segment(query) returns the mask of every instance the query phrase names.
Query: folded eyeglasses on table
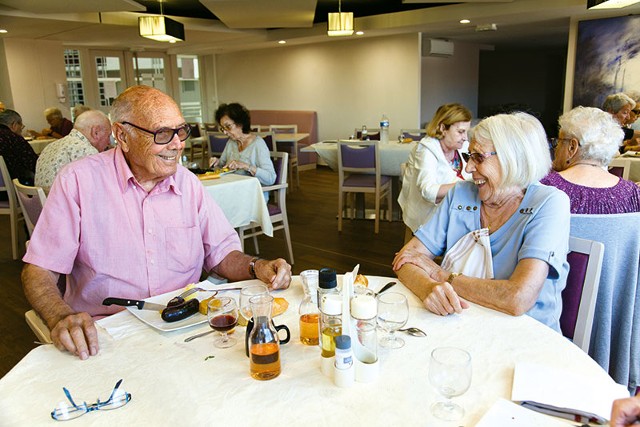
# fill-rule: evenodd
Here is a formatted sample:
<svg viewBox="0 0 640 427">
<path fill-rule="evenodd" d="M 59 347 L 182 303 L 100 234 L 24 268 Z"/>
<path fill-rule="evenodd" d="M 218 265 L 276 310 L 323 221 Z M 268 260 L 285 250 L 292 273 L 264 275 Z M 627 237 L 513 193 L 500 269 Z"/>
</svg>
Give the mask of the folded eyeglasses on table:
<svg viewBox="0 0 640 427">
<path fill-rule="evenodd" d="M 123 380 L 121 378 L 116 384 L 109 398 L 105 401 L 101 402 L 99 398 L 96 403 L 88 404 L 85 401 L 80 404 L 76 404 L 67 388 L 63 387 L 64 392 L 71 405 L 66 402 L 60 402 L 56 408 L 51 413 L 51 417 L 56 420 L 63 421 L 77 418 L 89 412 L 97 410 L 110 410 L 119 408 L 127 404 L 131 399 L 131 394 L 119 388 Z"/>
</svg>

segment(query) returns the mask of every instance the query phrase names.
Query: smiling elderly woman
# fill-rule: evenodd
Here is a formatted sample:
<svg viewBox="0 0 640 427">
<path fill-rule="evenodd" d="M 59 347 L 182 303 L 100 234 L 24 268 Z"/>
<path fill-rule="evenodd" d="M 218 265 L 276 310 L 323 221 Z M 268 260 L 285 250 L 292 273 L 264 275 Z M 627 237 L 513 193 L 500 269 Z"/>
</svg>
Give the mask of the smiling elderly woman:
<svg viewBox="0 0 640 427">
<path fill-rule="evenodd" d="M 473 178 L 473 182 L 466 181 L 458 183 L 448 193 L 432 217 L 416 233 L 414 238 L 396 255 L 393 266 L 399 277 L 422 301 L 428 310 L 441 315 L 460 313 L 469 306 L 466 300 L 513 315 L 527 314 L 558 331 L 561 308 L 561 292 L 565 286 L 568 269 L 567 260 L 570 215 L 568 197 L 559 190 L 539 184 L 539 180 L 547 174 L 551 163 L 545 133 L 539 121 L 526 113 L 499 114 L 483 120 L 473 131 L 466 170 Z M 440 267 L 432 259 L 442 254 L 444 258 Z"/>
</svg>

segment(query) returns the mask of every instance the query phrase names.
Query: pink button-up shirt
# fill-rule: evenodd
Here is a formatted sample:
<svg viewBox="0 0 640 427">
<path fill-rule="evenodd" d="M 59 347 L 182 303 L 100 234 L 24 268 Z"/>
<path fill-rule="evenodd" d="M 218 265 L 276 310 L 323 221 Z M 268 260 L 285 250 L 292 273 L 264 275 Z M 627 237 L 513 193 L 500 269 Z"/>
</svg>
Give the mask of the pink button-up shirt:
<svg viewBox="0 0 640 427">
<path fill-rule="evenodd" d="M 134 299 L 141 299 L 167 292 L 198 281 L 203 267 L 207 272 L 217 265 L 232 251 L 241 249 L 239 238 L 221 210 L 205 192 L 199 180 L 185 168 L 178 166 L 176 174 L 160 182 L 148 193 L 137 183 L 119 147 L 103 153 L 87 157 L 72 163 L 61 171 L 55 181 L 31 239 L 24 261 L 61 274 L 68 274 L 64 300 L 78 312 L 87 312 L 93 316 L 102 316 L 121 311 L 122 307 L 102 305 L 102 300 L 108 296 Z"/>
</svg>

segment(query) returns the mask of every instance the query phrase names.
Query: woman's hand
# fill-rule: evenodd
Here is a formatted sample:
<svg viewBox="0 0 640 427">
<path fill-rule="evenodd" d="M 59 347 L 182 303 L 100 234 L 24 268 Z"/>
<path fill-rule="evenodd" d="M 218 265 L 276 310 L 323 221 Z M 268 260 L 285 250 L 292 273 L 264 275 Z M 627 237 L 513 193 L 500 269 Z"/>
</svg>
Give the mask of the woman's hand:
<svg viewBox="0 0 640 427">
<path fill-rule="evenodd" d="M 440 282 L 444 280 L 442 278 L 446 272 L 432 260 L 430 256 L 422 250 L 424 247 L 415 237 L 395 255 L 393 262 L 393 270 L 398 271 L 404 264 L 412 264 L 420 268 L 426 272 L 433 281 Z"/>
<path fill-rule="evenodd" d="M 217 167 L 220 161 L 219 158 L 215 157 L 211 157 L 209 160 L 209 168 L 212 168 Z"/>
<path fill-rule="evenodd" d="M 227 166 L 232 170 L 242 170 L 249 171 L 251 167 L 251 165 L 247 164 L 247 163 L 235 160 L 230 162 Z"/>
<path fill-rule="evenodd" d="M 463 309 L 469 308 L 469 303 L 457 294 L 450 283 L 445 282 L 432 287 L 431 291 L 423 301 L 425 308 L 432 312 L 443 316 L 455 313 L 461 313 Z"/>
</svg>

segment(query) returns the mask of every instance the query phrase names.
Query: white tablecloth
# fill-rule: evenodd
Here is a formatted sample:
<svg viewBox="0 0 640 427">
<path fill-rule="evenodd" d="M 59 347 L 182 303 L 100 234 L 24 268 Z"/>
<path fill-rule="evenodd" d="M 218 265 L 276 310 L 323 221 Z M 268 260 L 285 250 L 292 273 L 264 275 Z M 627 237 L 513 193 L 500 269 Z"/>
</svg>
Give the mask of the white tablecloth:
<svg viewBox="0 0 640 427">
<path fill-rule="evenodd" d="M 609 166 L 623 166 L 624 162 L 628 160 L 630 163 L 630 170 L 628 180 L 635 182 L 640 182 L 640 157 L 633 156 L 620 156 L 613 159 Z"/>
<path fill-rule="evenodd" d="M 263 194 L 262 188 L 257 178 L 238 174 L 227 174 L 218 179 L 204 180 L 202 182 L 208 192 L 222 209 L 226 217 L 233 227 L 236 228 L 252 224 L 260 226 L 266 235 L 273 237 L 273 228 L 268 210 Z"/>
<path fill-rule="evenodd" d="M 0 381 L 0 412 L 3 425 L 61 425 L 50 418 L 50 412 L 58 402 L 65 400 L 62 387 L 67 387 L 73 396 L 91 403 L 98 397 L 105 399 L 118 379 L 123 378 L 122 388 L 132 394 L 131 403 L 116 410 L 85 414 L 77 425 L 112 426 L 116 425 L 253 426 L 326 426 L 330 425 L 379 426 L 474 426 L 498 398 L 510 398 L 515 363 L 521 361 L 537 362 L 575 372 L 593 381 L 611 381 L 604 371 L 582 351 L 556 332 L 527 316 L 512 317 L 474 304 L 461 315 L 442 317 L 426 312 L 418 299 L 399 283 L 391 290 L 407 294 L 411 308 L 408 325 L 421 327 L 429 336 L 420 338 L 403 335 L 406 343 L 402 349 L 378 351 L 381 364 L 379 380 L 370 384 L 357 383 L 351 388 L 339 388 L 320 372 L 319 348 L 300 344 L 297 308 L 302 296 L 300 280 L 296 276 L 289 290 L 274 292 L 275 296 L 285 296 L 290 304 L 288 310 L 274 320 L 276 324 L 287 324 L 291 330 L 291 342 L 281 347 L 282 374 L 271 381 L 256 381 L 249 376 L 249 363 L 241 343 L 229 349 L 216 349 L 211 335 L 185 343 L 184 338 L 209 329 L 207 323 L 174 332 L 159 332 L 147 326 L 125 311 L 99 321 L 110 332 L 100 331 L 100 355 L 82 361 L 49 345 L 34 349 Z M 466 416 L 461 422 L 443 424 L 433 419 L 428 408 L 438 397 L 428 380 L 429 354 L 435 347 L 452 345 L 466 349 L 472 355 L 473 377 L 470 389 L 455 401 L 465 406 Z M 391 279 L 370 276 L 370 288 L 377 290 Z M 238 327 L 234 335 L 242 341 L 245 328 Z"/>
<path fill-rule="evenodd" d="M 40 154 L 44 149 L 44 148 L 52 142 L 56 141 L 58 139 L 52 138 L 54 139 L 43 139 L 37 140 L 39 139 L 29 141 L 29 143 L 35 152 L 36 154 Z"/>
<path fill-rule="evenodd" d="M 401 176 L 401 171 L 400 165 L 408 160 L 409 155 L 416 143 L 414 142 L 405 144 L 401 144 L 397 142 L 391 141 L 387 144 L 380 144 L 379 149 L 381 160 L 381 171 L 382 175 L 395 176 Z M 337 159 L 337 145 L 334 141 L 329 143 L 323 142 L 310 145 L 306 150 L 313 149 L 328 165 L 333 170 L 338 170 Z"/>
</svg>

